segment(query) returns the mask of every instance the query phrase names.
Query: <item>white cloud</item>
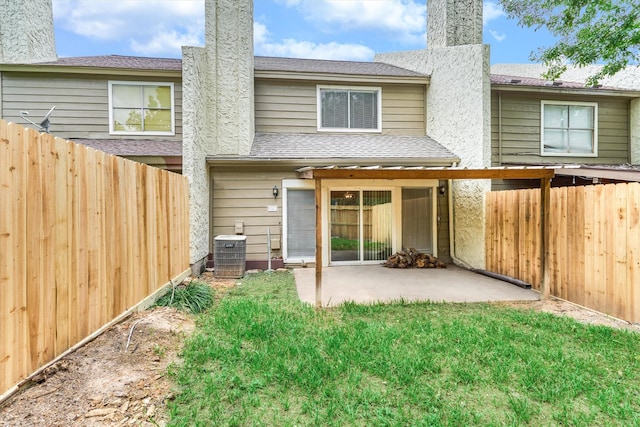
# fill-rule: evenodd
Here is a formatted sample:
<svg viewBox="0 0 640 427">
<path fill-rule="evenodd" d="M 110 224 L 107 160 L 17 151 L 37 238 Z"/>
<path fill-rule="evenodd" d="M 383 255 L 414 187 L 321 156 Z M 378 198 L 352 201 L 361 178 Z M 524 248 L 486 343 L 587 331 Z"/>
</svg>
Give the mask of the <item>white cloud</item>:
<svg viewBox="0 0 640 427">
<path fill-rule="evenodd" d="M 190 33 L 181 34 L 174 30 L 154 34 L 152 38 L 145 41 L 131 40 L 130 45 L 131 49 L 135 52 L 146 55 L 170 55 L 176 52 L 181 52 L 181 46 L 193 46 L 201 44 L 200 36 L 198 34 Z"/>
<path fill-rule="evenodd" d="M 204 0 L 147 0 L 143 1 L 133 0 L 121 0 L 117 1 L 107 0 L 53 0 L 55 25 L 81 36 L 91 39 L 126 43 L 135 51 L 143 55 L 180 55 L 180 46 L 185 44 L 194 45 L 202 45 L 204 38 Z"/>
<path fill-rule="evenodd" d="M 384 32 L 391 38 L 405 42 L 412 43 L 423 41 L 426 27 L 426 7 L 424 3 L 413 0 L 352 0 L 346 1 L 324 0 L 279 0 L 287 6 L 298 8 L 303 15 L 305 20 L 311 23 L 320 31 L 329 33 L 336 32 L 367 30 L 372 30 Z"/>
<path fill-rule="evenodd" d="M 267 29 L 266 25 L 262 24 L 258 22 L 254 22 L 253 28 L 254 32 L 254 45 L 259 46 L 267 43 L 267 40 L 271 35 Z"/>
<path fill-rule="evenodd" d="M 503 10 L 500 6 L 495 3 L 491 2 L 484 2 L 483 7 L 483 25 L 487 25 L 487 23 L 498 18 L 506 16 L 505 12 Z"/>
<path fill-rule="evenodd" d="M 501 34 L 496 31 L 492 29 L 487 30 L 496 41 L 501 42 L 505 40 L 507 36 L 503 33 Z"/>
<path fill-rule="evenodd" d="M 367 46 L 356 44 L 343 44 L 334 42 L 326 43 L 315 43 L 307 41 L 299 41 L 292 39 L 287 39 L 277 42 L 271 40 L 271 35 L 265 25 L 260 23 L 254 23 L 254 47 L 256 55 L 322 59 L 341 60 L 353 60 L 360 61 L 371 60 L 374 55 L 374 51 Z"/>
</svg>

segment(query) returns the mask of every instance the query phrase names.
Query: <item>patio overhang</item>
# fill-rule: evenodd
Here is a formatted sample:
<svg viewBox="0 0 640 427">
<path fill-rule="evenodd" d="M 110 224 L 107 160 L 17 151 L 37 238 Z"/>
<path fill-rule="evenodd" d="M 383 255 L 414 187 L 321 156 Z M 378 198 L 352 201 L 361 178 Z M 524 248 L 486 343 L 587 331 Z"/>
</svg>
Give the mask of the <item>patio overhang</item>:
<svg viewBox="0 0 640 427">
<path fill-rule="evenodd" d="M 427 167 L 411 167 L 353 166 L 347 167 L 330 166 L 326 167 L 307 167 L 298 170 L 299 178 L 304 179 L 457 179 L 537 179 L 552 178 L 555 174 L 555 167 L 498 167 L 477 169 L 448 167 L 431 168 Z"/>
<path fill-rule="evenodd" d="M 322 202 L 321 194 L 322 180 L 329 179 L 438 179 L 445 180 L 504 179 L 540 179 L 541 203 L 541 224 L 540 228 L 541 248 L 541 272 L 540 295 L 541 299 L 548 298 L 550 274 L 549 267 L 549 252 L 548 243 L 549 239 L 550 199 L 551 180 L 555 175 L 556 167 L 537 166 L 533 167 L 510 167 L 472 168 L 448 167 L 431 168 L 427 167 L 407 167 L 353 166 L 347 167 L 327 166 L 325 167 L 307 167 L 297 170 L 300 179 L 315 180 L 316 230 L 315 287 L 315 304 L 318 309 L 322 307 Z"/>
</svg>

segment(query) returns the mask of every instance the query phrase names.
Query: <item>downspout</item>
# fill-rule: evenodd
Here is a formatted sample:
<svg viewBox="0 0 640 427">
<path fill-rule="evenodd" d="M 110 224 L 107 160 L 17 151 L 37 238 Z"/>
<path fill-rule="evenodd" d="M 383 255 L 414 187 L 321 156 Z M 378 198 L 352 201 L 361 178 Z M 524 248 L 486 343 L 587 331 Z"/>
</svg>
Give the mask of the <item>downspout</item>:
<svg viewBox="0 0 640 427">
<path fill-rule="evenodd" d="M 498 94 L 498 165 L 502 167 L 502 110 L 502 92 L 499 91 Z"/>
<path fill-rule="evenodd" d="M 467 270 L 499 280 L 507 282 L 525 289 L 531 289 L 531 284 L 525 282 L 508 276 L 481 269 L 474 268 L 464 261 L 457 258 L 455 250 L 455 231 L 454 209 L 452 187 L 453 180 L 449 179 L 448 182 L 448 195 L 449 217 L 449 231 L 450 251 L 450 255 L 454 263 L 454 264 Z M 453 162 L 451 167 L 455 167 L 457 163 Z"/>
<path fill-rule="evenodd" d="M 4 72 L 0 71 L 0 119 L 3 119 L 3 80 L 2 82 L 3 77 L 3 73 Z M 630 112 L 630 107 L 629 110 Z"/>
<path fill-rule="evenodd" d="M 632 139 L 632 111 L 631 113 L 632 105 L 632 101 L 630 98 L 627 103 L 627 129 L 628 129 L 627 133 L 628 161 L 630 164 L 634 164 L 633 154 Z M 0 109 L 0 118 L 2 118 L 2 110 Z M 0 106 L 1 108 L 1 92 L 0 90 Z M 1 90 L 1 80 L 0 82 L 0 88 Z"/>
</svg>

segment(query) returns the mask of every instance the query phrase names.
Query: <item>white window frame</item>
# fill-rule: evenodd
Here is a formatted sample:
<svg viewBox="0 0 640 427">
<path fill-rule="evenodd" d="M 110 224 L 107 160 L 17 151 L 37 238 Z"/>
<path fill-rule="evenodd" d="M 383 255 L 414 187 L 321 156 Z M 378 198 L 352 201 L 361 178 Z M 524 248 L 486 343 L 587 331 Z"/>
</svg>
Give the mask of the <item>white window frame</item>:
<svg viewBox="0 0 640 427">
<path fill-rule="evenodd" d="M 317 85 L 317 129 L 319 132 L 364 133 L 378 133 L 382 132 L 382 87 L 354 86 Z M 377 125 L 375 129 L 353 128 L 334 128 L 322 127 L 322 102 L 321 91 L 325 89 L 334 90 L 344 90 L 358 92 L 358 91 L 367 92 L 371 92 L 375 91 L 377 96 Z"/>
<path fill-rule="evenodd" d="M 540 137 L 540 155 L 546 157 L 598 157 L 598 103 L 596 102 L 559 101 L 551 100 L 541 100 L 540 121 Z M 545 152 L 544 146 L 545 136 L 544 109 L 546 105 L 556 105 L 569 106 L 574 105 L 578 106 L 593 107 L 594 114 L 593 119 L 593 131 L 592 152 L 590 153 L 571 153 L 567 152 L 559 153 L 555 153 Z"/>
<path fill-rule="evenodd" d="M 152 136 L 175 135 L 175 107 L 174 84 L 173 82 L 159 82 L 125 81 L 108 81 L 108 88 L 109 114 L 109 133 L 113 135 L 139 135 Z M 169 86 L 171 95 L 171 130 L 163 132 L 153 131 L 132 132 L 124 131 L 117 131 L 114 129 L 113 108 L 113 100 L 112 96 L 113 90 L 113 85 L 149 86 Z"/>
</svg>

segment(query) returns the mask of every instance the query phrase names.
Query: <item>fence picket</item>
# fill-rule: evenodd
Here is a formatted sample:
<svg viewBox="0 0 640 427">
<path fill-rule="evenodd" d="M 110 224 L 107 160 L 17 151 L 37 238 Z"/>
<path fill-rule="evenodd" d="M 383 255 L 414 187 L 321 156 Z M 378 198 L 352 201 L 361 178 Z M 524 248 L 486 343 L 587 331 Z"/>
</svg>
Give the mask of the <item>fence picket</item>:
<svg viewBox="0 0 640 427">
<path fill-rule="evenodd" d="M 632 322 L 640 322 L 640 183 L 623 184 L 614 184 L 552 189 L 551 199 L 550 250 L 552 273 L 551 294 Z M 492 212 L 487 222 L 486 256 L 488 270 L 513 276 L 531 283 L 536 289 L 539 282 L 540 260 L 539 210 L 540 202 L 539 191 L 535 190 L 498 191 L 487 195 L 487 212 Z M 515 211 L 521 216 L 516 221 L 510 212 Z M 521 240 L 519 245 L 503 244 L 515 240 Z M 524 262 L 518 257 L 524 257 L 532 262 Z"/>
<path fill-rule="evenodd" d="M 10 315 L 13 319 L 13 333 L 9 342 L 22 350 L 19 354 L 14 354 L 14 364 L 21 370 L 28 369 L 28 358 L 25 350 L 29 348 L 27 309 L 27 280 L 25 260 L 27 256 L 26 244 L 27 226 L 26 222 L 27 212 L 27 205 L 26 200 L 28 195 L 25 190 L 27 183 L 27 165 L 28 159 L 25 145 L 28 135 L 34 135 L 28 130 L 16 127 L 9 131 L 9 137 L 18 142 L 18 144 L 12 144 L 10 152 L 10 184 L 12 191 L 11 202 L 7 205 L 11 213 L 12 228 L 10 232 L 12 237 L 9 252 L 9 260 L 11 267 L 8 272 L 11 283 L 10 300 L 12 304 L 10 308 Z"/>
<path fill-rule="evenodd" d="M 31 373 L 142 300 L 169 280 L 183 273 L 189 266 L 188 184 L 185 177 L 122 159 L 17 125 L 0 120 L 0 205 L 4 210 L 0 218 L 0 395 Z"/>
<path fill-rule="evenodd" d="M 640 319 L 640 211 L 640 183 L 628 183 L 627 204 L 627 225 L 628 229 L 627 242 L 627 282 L 629 286 L 629 292 L 628 292 L 630 304 L 628 318 L 631 319 Z"/>
</svg>

